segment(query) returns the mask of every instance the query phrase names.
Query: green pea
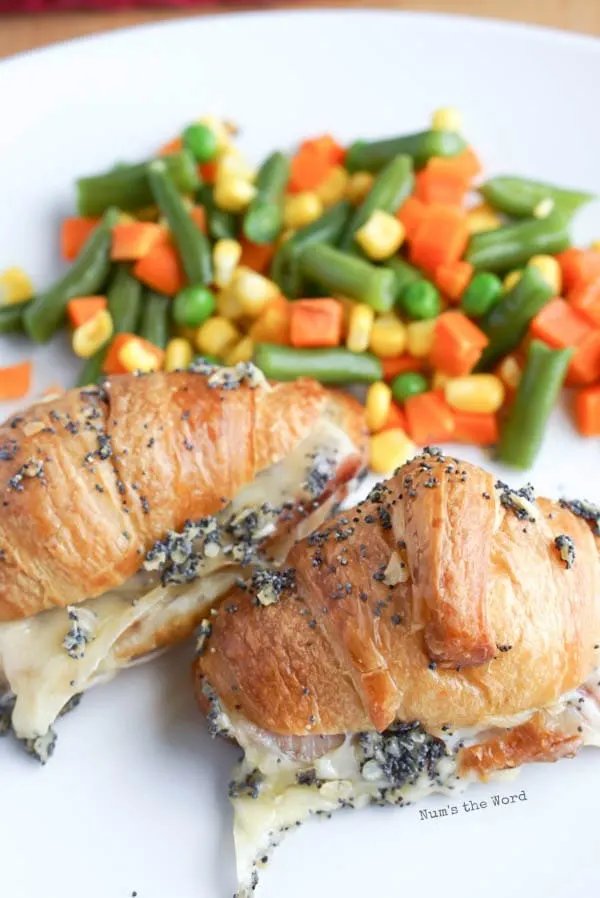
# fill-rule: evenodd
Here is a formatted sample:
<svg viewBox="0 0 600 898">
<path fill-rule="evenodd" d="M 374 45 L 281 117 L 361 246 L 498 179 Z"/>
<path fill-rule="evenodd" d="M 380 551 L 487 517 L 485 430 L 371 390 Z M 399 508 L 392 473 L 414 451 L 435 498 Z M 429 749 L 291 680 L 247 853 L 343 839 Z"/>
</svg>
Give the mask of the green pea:
<svg viewBox="0 0 600 898">
<path fill-rule="evenodd" d="M 177 295 L 173 303 L 173 319 L 179 325 L 187 327 L 198 327 L 215 312 L 216 305 L 214 296 L 209 289 L 201 285 L 193 285 L 185 288 Z"/>
<path fill-rule="evenodd" d="M 462 296 L 460 305 L 465 314 L 474 318 L 478 318 L 486 314 L 503 294 L 503 284 L 499 277 L 491 272 L 479 272 L 474 275 L 470 283 Z"/>
<path fill-rule="evenodd" d="M 206 125 L 200 123 L 196 123 L 187 127 L 183 133 L 183 142 L 186 149 L 188 149 L 199 163 L 207 163 L 213 161 L 217 154 L 217 139 L 213 130 Z"/>
<path fill-rule="evenodd" d="M 440 314 L 442 309 L 441 299 L 438 291 L 434 285 L 428 281 L 424 280 L 419 280 L 406 288 L 402 294 L 400 302 L 402 311 L 412 319 L 419 320 L 424 320 L 433 318 Z"/>
<path fill-rule="evenodd" d="M 406 372 L 397 376 L 393 381 L 391 385 L 392 393 L 395 400 L 399 403 L 403 403 L 408 397 L 417 395 L 427 391 L 429 387 L 427 378 L 419 372 Z"/>
</svg>

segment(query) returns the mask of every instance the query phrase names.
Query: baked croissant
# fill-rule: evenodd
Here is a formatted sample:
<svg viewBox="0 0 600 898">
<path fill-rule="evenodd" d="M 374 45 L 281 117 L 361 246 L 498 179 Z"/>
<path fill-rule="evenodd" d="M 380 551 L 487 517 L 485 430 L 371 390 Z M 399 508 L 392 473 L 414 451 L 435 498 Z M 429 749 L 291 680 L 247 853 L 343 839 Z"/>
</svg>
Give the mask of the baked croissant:
<svg viewBox="0 0 600 898">
<path fill-rule="evenodd" d="M 189 635 L 215 599 L 232 586 L 252 562 L 274 566 L 305 527 L 315 527 L 363 465 L 364 437 L 362 411 L 351 398 L 329 392 L 310 379 L 271 387 L 251 364 L 224 369 L 203 365 L 197 371 L 110 378 L 102 386 L 72 391 L 55 400 L 35 405 L 0 426 L 0 666 L 10 698 L 13 728 L 20 738 L 42 740 L 63 706 L 90 684 L 141 657 Z"/>
<path fill-rule="evenodd" d="M 433 792 L 453 793 L 471 782 L 532 761 L 550 761 L 572 756 L 584 745 L 600 745 L 600 509 L 586 503 L 536 500 L 530 486 L 515 492 L 478 467 L 428 451 L 397 471 L 392 479 L 375 487 L 368 499 L 299 542 L 290 552 L 284 569 L 275 575 L 258 571 L 245 589 L 238 588 L 221 601 L 210 620 L 210 636 L 203 641 L 196 665 L 198 695 L 214 731 L 227 733 L 244 747 L 245 756 L 229 788 L 234 803 L 238 875 L 243 894 L 256 884 L 258 866 L 282 832 L 307 815 L 370 802 L 403 804 Z"/>
</svg>

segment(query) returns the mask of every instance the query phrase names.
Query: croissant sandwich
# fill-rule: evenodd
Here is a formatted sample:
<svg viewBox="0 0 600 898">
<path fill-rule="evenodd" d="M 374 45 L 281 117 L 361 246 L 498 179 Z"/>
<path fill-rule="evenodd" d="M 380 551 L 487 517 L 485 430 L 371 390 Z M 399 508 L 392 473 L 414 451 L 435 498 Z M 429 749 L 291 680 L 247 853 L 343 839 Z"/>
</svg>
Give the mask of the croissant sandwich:
<svg viewBox="0 0 600 898">
<path fill-rule="evenodd" d="M 213 730 L 235 739 L 246 753 L 229 786 L 234 805 L 238 877 L 243 895 L 255 887 L 258 869 L 283 832 L 310 814 L 374 803 L 403 805 L 433 792 L 452 793 L 526 763 L 572 757 L 583 745 L 600 745 L 600 509 L 588 503 L 536 499 L 530 486 L 514 491 L 477 467 L 429 450 L 373 489 L 368 499 L 296 544 L 278 573 L 257 570 L 245 589 L 236 588 L 215 607 L 195 666 L 198 695 Z"/>
<path fill-rule="evenodd" d="M 326 391 L 310 379 L 271 387 L 251 364 L 228 369 L 202 365 L 194 371 L 110 378 L 101 386 L 72 391 L 53 401 L 37 404 L 0 426 L 0 677 L 4 682 L 4 726 L 11 711 L 13 729 L 37 754 L 46 755 L 53 745 L 52 723 L 71 700 L 94 682 L 190 634 L 213 602 L 256 564 L 275 569 L 295 538 L 319 525 L 363 466 L 364 437 L 362 411 L 352 398 Z"/>
</svg>

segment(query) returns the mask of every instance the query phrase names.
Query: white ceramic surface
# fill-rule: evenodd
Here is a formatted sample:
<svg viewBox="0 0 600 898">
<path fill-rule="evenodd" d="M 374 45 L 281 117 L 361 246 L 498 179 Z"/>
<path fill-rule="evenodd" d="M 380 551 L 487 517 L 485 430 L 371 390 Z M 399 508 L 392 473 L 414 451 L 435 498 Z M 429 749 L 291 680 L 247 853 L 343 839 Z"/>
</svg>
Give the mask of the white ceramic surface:
<svg viewBox="0 0 600 898">
<path fill-rule="evenodd" d="M 300 136 L 330 130 L 344 140 L 404 132 L 425 127 L 432 108 L 452 103 L 463 111 L 469 136 L 492 172 L 520 173 L 600 191 L 600 122 L 590 99 L 600 81 L 600 45 L 597 41 L 540 30 L 467 19 L 391 13 L 330 12 L 249 15 L 184 21 L 116 33 L 31 54 L 0 64 L 0 267 L 23 264 L 41 286 L 58 272 L 58 223 L 73 207 L 73 178 L 109 167 L 117 160 L 143 158 L 201 112 L 221 113 L 242 124 L 244 148 L 257 159 L 270 148 L 291 146 Z M 189 670 L 192 648 L 184 646 L 153 664 L 127 672 L 116 681 L 85 696 L 80 709 L 60 722 L 57 752 L 47 768 L 38 767 L 6 739 L 0 745 L 0 895 L 11 898 L 149 898 L 222 898 L 234 890 L 234 863 L 226 785 L 236 749 L 210 741 L 191 697 Z M 261 882 L 262 898 L 423 894 L 442 894 L 447 898 L 503 897 L 554 898 L 597 893 L 599 768 L 591 750 L 575 761 L 528 769 L 516 784 L 474 788 L 465 798 L 488 801 L 488 808 L 423 821 L 417 809 L 344 812 L 325 824 L 310 823 L 282 843 Z M 598 441 L 580 441 L 564 411 L 558 410 L 532 477 L 539 489 L 600 499 Z M 35 394 L 52 381 L 70 385 L 77 369 L 61 342 L 35 352 Z M 578 238 L 600 236 L 600 210 L 593 204 L 578 220 Z M 31 346 L 0 338 L 0 366 L 31 355 Z M 528 800 L 496 808 L 489 805 L 491 794 L 506 795 L 523 789 Z M 444 798 L 424 803 L 430 810 L 447 805 Z M 483 460 L 478 451 L 464 452 L 470 459 Z"/>
</svg>

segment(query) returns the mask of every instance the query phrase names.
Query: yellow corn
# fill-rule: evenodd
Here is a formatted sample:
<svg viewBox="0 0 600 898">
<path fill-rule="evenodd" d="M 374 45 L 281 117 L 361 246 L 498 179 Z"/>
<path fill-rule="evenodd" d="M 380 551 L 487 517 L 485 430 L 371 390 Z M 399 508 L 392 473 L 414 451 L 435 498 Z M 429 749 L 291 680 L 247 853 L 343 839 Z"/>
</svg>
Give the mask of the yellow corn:
<svg viewBox="0 0 600 898">
<path fill-rule="evenodd" d="M 369 305 L 362 303 L 356 303 L 352 308 L 349 315 L 346 342 L 346 347 L 353 352 L 364 352 L 369 348 L 372 328 L 374 321 L 374 310 Z"/>
<path fill-rule="evenodd" d="M 402 353 L 406 346 L 407 339 L 406 326 L 397 318 L 392 314 L 381 316 L 374 321 L 371 332 L 369 345 L 372 352 L 377 356 L 383 358 L 393 357 Z"/>
<path fill-rule="evenodd" d="M 118 354 L 118 359 L 121 365 L 130 373 L 137 372 L 148 373 L 160 369 L 160 362 L 156 355 L 145 347 L 139 339 L 133 338 L 122 346 Z"/>
<path fill-rule="evenodd" d="M 244 181 L 252 183 L 256 175 L 256 169 L 250 165 L 240 150 L 231 145 L 224 154 L 218 159 L 216 173 L 216 180 L 225 179 L 233 177 L 242 179 Z"/>
<path fill-rule="evenodd" d="M 189 341 L 183 338 L 172 338 L 166 346 L 164 367 L 167 372 L 178 370 L 184 370 L 188 368 L 193 358 L 193 348 Z"/>
<path fill-rule="evenodd" d="M 555 257 L 548 255 L 536 255 L 529 260 L 529 265 L 535 267 L 539 270 L 543 277 L 552 288 L 555 296 L 560 296 L 562 288 L 562 273 L 560 265 Z"/>
<path fill-rule="evenodd" d="M 241 362 L 248 362 L 252 360 L 254 349 L 254 341 L 248 336 L 241 339 L 225 357 L 225 364 L 229 366 L 234 366 Z"/>
<path fill-rule="evenodd" d="M 522 272 L 518 270 L 515 270 L 508 273 L 505 277 L 503 281 L 503 287 L 505 292 L 512 290 L 520 280 L 522 276 Z"/>
<path fill-rule="evenodd" d="M 450 131 L 457 132 L 462 131 L 463 125 L 463 116 L 457 108 L 453 107 L 446 107 L 435 110 L 432 116 L 431 126 L 432 130 Z"/>
<path fill-rule="evenodd" d="M 364 171 L 360 171 L 351 175 L 348 181 L 346 192 L 346 197 L 352 204 L 358 204 L 363 201 L 373 185 L 374 177 L 370 172 Z"/>
<path fill-rule="evenodd" d="M 376 474 L 385 474 L 391 472 L 416 455 L 418 450 L 414 443 L 402 429 L 394 428 L 376 434 L 371 437 L 369 449 L 370 457 L 370 467 Z"/>
<path fill-rule="evenodd" d="M 324 208 L 323 202 L 316 192 L 306 191 L 296 194 L 286 196 L 284 203 L 284 224 L 286 228 L 297 229 L 305 226 L 311 223 L 317 219 L 322 215 Z"/>
<path fill-rule="evenodd" d="M 219 358 L 223 358 L 239 340 L 241 335 L 237 328 L 226 318 L 222 316 L 214 316 L 206 321 L 196 332 L 195 342 L 198 351 L 206 355 L 213 355 Z"/>
<path fill-rule="evenodd" d="M 436 319 L 431 319 L 427 320 L 410 322 L 406 327 L 407 335 L 407 349 L 410 354 L 418 358 L 424 358 L 428 356 L 431 350 L 433 345 L 436 323 Z"/>
<path fill-rule="evenodd" d="M 94 355 L 113 335 L 113 322 L 110 313 L 105 309 L 99 311 L 90 319 L 74 330 L 72 337 L 72 345 L 73 351 L 78 357 L 87 359 Z"/>
<path fill-rule="evenodd" d="M 234 274 L 229 290 L 238 302 L 244 314 L 254 318 L 261 314 L 270 301 L 280 294 L 279 288 L 274 282 L 246 266 L 239 266 Z"/>
<path fill-rule="evenodd" d="M 396 217 L 382 210 L 376 210 L 370 216 L 363 226 L 356 231 L 355 239 L 369 258 L 375 261 L 382 261 L 395 254 L 403 242 L 405 235 L 404 226 Z"/>
<path fill-rule="evenodd" d="M 597 240 L 592 242 L 591 247 L 594 251 L 600 252 L 600 240 Z"/>
<path fill-rule="evenodd" d="M 554 199 L 550 197 L 547 197 L 539 201 L 533 210 L 533 215 L 535 218 L 542 219 L 548 217 L 553 210 L 555 203 Z"/>
<path fill-rule="evenodd" d="M 18 303 L 30 299 L 34 292 L 32 283 L 29 277 L 24 270 L 18 267 L 11 267 L 0 273 L 0 305 Z"/>
<path fill-rule="evenodd" d="M 214 273 L 213 280 L 217 287 L 222 288 L 227 287 L 231 281 L 232 277 L 241 257 L 242 251 L 241 243 L 233 239 L 220 239 L 215 244 L 213 251 L 213 259 Z"/>
<path fill-rule="evenodd" d="M 521 367 L 514 355 L 507 355 L 499 364 L 496 370 L 500 378 L 508 389 L 515 391 L 519 386 L 522 374 Z"/>
<path fill-rule="evenodd" d="M 505 397 L 505 388 L 501 379 L 494 374 L 476 374 L 460 377 L 450 378 L 445 386 L 445 397 L 448 405 L 459 411 L 479 413 L 496 413 L 502 405 Z"/>
<path fill-rule="evenodd" d="M 256 189 L 250 181 L 235 175 L 229 175 L 217 178 L 214 190 L 214 200 L 217 206 L 226 211 L 237 213 L 243 211 L 249 204 L 256 194 Z"/>
<path fill-rule="evenodd" d="M 466 220 L 469 233 L 473 234 L 498 229 L 503 223 L 501 217 L 485 202 L 472 208 L 467 214 Z"/>
<path fill-rule="evenodd" d="M 451 379 L 450 376 L 439 370 L 434 370 L 431 380 L 431 389 L 434 390 L 440 389 L 444 389 L 446 385 L 449 381 Z"/>
<path fill-rule="evenodd" d="M 216 304 L 217 314 L 236 322 L 243 318 L 245 313 L 238 299 L 229 286 L 218 293 L 216 300 Z"/>
<path fill-rule="evenodd" d="M 372 433 L 375 433 L 382 429 L 385 424 L 388 417 L 392 398 L 392 393 L 390 387 L 385 383 L 381 381 L 372 384 L 368 390 L 366 400 L 366 420 L 367 426 Z"/>
<path fill-rule="evenodd" d="M 344 199 L 350 176 L 344 166 L 336 165 L 331 170 L 329 174 L 320 186 L 316 188 L 315 192 L 321 201 L 324 207 L 328 207 Z"/>
</svg>

